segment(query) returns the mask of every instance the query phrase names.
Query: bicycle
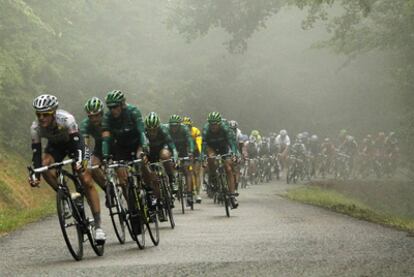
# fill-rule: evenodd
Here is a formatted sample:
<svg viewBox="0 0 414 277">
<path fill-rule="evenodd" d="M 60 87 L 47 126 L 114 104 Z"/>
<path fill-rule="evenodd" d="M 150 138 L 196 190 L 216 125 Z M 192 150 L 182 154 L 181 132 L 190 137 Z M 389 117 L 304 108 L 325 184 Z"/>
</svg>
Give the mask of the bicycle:
<svg viewBox="0 0 414 277">
<path fill-rule="evenodd" d="M 120 244 L 125 244 L 125 226 L 126 226 L 131 237 L 133 239 L 131 227 L 127 218 L 127 201 L 122 188 L 118 183 L 117 179 L 117 175 L 115 171 L 117 168 L 126 167 L 122 162 L 120 163 L 114 162 L 109 164 L 104 167 L 104 170 L 106 178 L 105 188 L 106 192 L 107 204 L 109 210 L 109 214 L 118 240 Z M 96 169 L 102 166 L 97 165 L 90 167 L 92 169 Z"/>
<path fill-rule="evenodd" d="M 241 168 L 241 172 L 240 176 L 241 182 L 241 187 L 242 189 L 247 187 L 248 177 L 249 179 L 248 172 L 248 159 L 245 159 L 244 164 Z"/>
<path fill-rule="evenodd" d="M 159 243 L 159 228 L 156 203 L 155 205 L 156 200 L 153 195 L 152 190 L 144 184 L 141 171 L 142 159 L 137 159 L 126 163 L 127 167 L 128 180 L 127 184 L 128 206 L 128 218 L 130 222 L 132 232 L 131 233 L 139 248 L 141 249 L 145 248 L 145 234 L 148 233 L 153 244 L 156 247 Z"/>
<path fill-rule="evenodd" d="M 290 184 L 291 181 L 293 181 L 293 183 L 297 183 L 298 179 L 303 176 L 303 160 L 296 157 L 292 155 L 290 155 L 288 159 L 289 163 L 286 175 L 286 180 L 287 184 Z"/>
<path fill-rule="evenodd" d="M 67 247 L 73 258 L 77 261 L 81 260 L 83 257 L 83 243 L 86 241 L 85 238 L 89 241 L 94 251 L 97 256 L 102 256 L 104 252 L 104 241 L 102 242 L 96 241 L 93 234 L 95 228 L 93 219 L 86 217 L 84 206 L 85 196 L 84 190 L 79 179 L 77 172 L 73 170 L 73 174 L 62 168 L 69 164 L 73 165 L 76 161 L 73 159 L 69 159 L 61 162 L 54 163 L 50 165 L 37 168 L 28 167 L 30 178 L 34 181 L 34 173 L 42 173 L 52 169 L 56 169 L 57 180 L 56 199 L 57 213 L 61 229 Z M 72 182 L 76 192 L 71 192 L 68 183 Z"/>
<path fill-rule="evenodd" d="M 350 161 L 351 157 L 351 156 L 348 155 L 340 152 L 337 152 L 335 162 L 334 169 L 334 173 L 335 179 L 341 178 L 341 179 L 345 180 L 349 178 L 351 173 Z"/>
<path fill-rule="evenodd" d="M 175 226 L 174 216 L 172 211 L 174 198 L 173 198 L 170 186 L 167 175 L 164 168 L 163 163 L 172 161 L 170 159 L 165 161 L 156 162 L 150 164 L 152 171 L 156 174 L 158 183 L 160 188 L 160 199 L 159 199 L 162 204 L 162 208 L 165 212 L 165 213 L 161 210 L 164 216 L 167 213 L 169 220 L 172 230 Z"/>
<path fill-rule="evenodd" d="M 224 166 L 224 159 L 227 157 L 231 156 L 231 154 L 224 154 L 226 155 L 221 155 L 211 156 L 206 159 L 214 159 L 216 160 L 218 164 L 216 168 L 216 177 L 214 181 L 215 181 L 216 185 L 214 187 L 217 189 L 214 193 L 214 202 L 217 203 L 223 203 L 225 207 L 226 216 L 230 218 L 230 193 L 228 189 L 227 176 Z"/>
</svg>

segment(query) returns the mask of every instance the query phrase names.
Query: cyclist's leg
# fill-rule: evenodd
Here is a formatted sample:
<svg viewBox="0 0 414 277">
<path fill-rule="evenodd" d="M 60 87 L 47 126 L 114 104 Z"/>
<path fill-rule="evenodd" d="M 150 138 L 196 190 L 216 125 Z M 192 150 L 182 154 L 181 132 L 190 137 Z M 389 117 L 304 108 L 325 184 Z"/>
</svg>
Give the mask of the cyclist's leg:
<svg viewBox="0 0 414 277">
<path fill-rule="evenodd" d="M 105 185 L 106 179 L 103 171 L 101 168 L 91 169 L 91 174 L 94 181 L 100 186 L 103 191 L 105 191 Z M 92 155 L 91 162 L 92 167 L 93 166 L 102 164 L 101 163 L 101 158 L 95 155 Z"/>
<path fill-rule="evenodd" d="M 42 165 L 44 166 L 49 165 L 56 162 L 60 162 L 64 159 L 67 154 L 67 150 L 69 146 L 65 145 L 66 144 L 57 145 L 50 143 L 48 143 L 45 149 L 45 152 L 42 158 Z M 55 190 L 57 190 L 58 185 L 57 184 L 57 178 L 56 171 L 54 170 L 45 171 L 42 175 L 47 183 Z"/>
<path fill-rule="evenodd" d="M 197 201 L 201 201 L 200 193 L 201 187 L 201 175 L 202 177 L 201 170 L 201 164 L 199 160 L 195 160 L 193 164 L 193 171 L 192 171 L 194 176 L 195 184 L 193 184 L 195 188 Z"/>
<path fill-rule="evenodd" d="M 166 172 L 168 176 L 169 181 L 171 186 L 175 186 L 175 178 L 174 165 L 172 161 L 168 161 L 163 163 Z M 159 160 L 164 161 L 171 159 L 172 155 L 170 151 L 169 150 L 164 148 L 159 151 Z"/>
<path fill-rule="evenodd" d="M 207 159 L 208 173 L 209 171 L 209 178 L 211 175 L 211 177 L 215 174 L 216 166 L 215 159 Z M 216 155 L 216 151 L 212 148 L 208 146 L 207 145 L 206 153 L 208 158 L 210 158 Z"/>
<path fill-rule="evenodd" d="M 95 225 L 96 229 L 101 227 L 100 208 L 99 196 L 97 191 L 93 183 L 93 179 L 91 174 L 88 170 L 83 172 L 78 172 L 79 174 L 79 178 L 81 182 L 84 187 L 86 196 L 92 212 L 93 218 L 94 216 Z"/>
<path fill-rule="evenodd" d="M 225 162 L 225 169 L 227 177 L 229 191 L 230 193 L 234 193 L 235 191 L 235 183 L 233 171 L 233 164 L 232 160 L 228 159 L 226 159 Z"/>
<path fill-rule="evenodd" d="M 46 182 L 47 183 L 55 190 L 57 190 L 58 185 L 57 184 L 57 180 L 56 171 L 54 170 L 49 170 L 43 173 L 42 174 L 42 175 Z M 51 164 L 55 162 L 55 160 L 51 154 L 45 153 L 42 158 L 42 166 L 46 166 Z"/>
</svg>

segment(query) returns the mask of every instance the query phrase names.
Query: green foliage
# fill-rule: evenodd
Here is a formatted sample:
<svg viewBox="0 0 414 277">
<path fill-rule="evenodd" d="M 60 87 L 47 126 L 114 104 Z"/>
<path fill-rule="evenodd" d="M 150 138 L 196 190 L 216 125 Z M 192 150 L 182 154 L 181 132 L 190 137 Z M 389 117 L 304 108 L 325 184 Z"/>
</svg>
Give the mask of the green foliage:
<svg viewBox="0 0 414 277">
<path fill-rule="evenodd" d="M 354 199 L 332 190 L 327 190 L 317 187 L 303 187 L 301 188 L 293 189 L 289 190 L 285 196 L 289 199 L 326 208 L 330 210 L 348 215 L 353 217 L 396 228 L 405 231 L 414 232 L 414 220 L 401 217 L 402 216 L 386 214 L 380 211 L 373 209 L 362 202 Z"/>
</svg>

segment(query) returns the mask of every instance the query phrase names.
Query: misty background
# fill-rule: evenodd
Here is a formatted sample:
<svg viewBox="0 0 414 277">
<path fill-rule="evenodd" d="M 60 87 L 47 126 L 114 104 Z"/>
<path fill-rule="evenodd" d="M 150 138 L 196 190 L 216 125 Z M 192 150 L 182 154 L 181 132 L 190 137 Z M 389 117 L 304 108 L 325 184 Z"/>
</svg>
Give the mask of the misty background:
<svg viewBox="0 0 414 277">
<path fill-rule="evenodd" d="M 150 111 L 157 111 L 165 122 L 172 113 L 191 115 L 199 128 L 204 123 L 208 112 L 215 110 L 222 112 L 224 118 L 237 120 L 243 132 L 249 133 L 254 128 L 265 134 L 285 128 L 292 136 L 301 130 L 335 138 L 340 129 L 346 128 L 359 139 L 369 133 L 396 131 L 401 142 L 406 161 L 412 161 L 413 112 L 412 77 L 413 68 L 412 47 L 414 39 L 411 34 L 414 24 L 414 1 L 373 0 L 369 1 L 336 1 L 331 5 L 324 4 L 332 1 L 249 1 L 245 0 L 173 1 L 72 1 L 0 0 L 1 13 L 0 22 L 0 141 L 3 149 L 13 149 L 28 156 L 30 147 L 29 127 L 35 116 L 31 105 L 34 97 L 42 93 L 50 93 L 58 97 L 61 108 L 74 114 L 78 122 L 84 117 L 83 106 L 87 99 L 93 96 L 103 98 L 109 90 L 120 89 L 126 94 L 127 102 L 137 105 L 145 115 Z"/>
</svg>

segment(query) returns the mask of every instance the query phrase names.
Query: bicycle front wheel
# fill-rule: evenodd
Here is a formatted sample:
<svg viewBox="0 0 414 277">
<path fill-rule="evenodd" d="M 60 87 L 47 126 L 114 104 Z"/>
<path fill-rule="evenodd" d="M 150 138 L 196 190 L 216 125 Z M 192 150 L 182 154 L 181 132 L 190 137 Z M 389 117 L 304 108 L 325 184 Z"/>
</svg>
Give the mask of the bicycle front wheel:
<svg viewBox="0 0 414 277">
<path fill-rule="evenodd" d="M 159 230 L 158 213 L 157 208 L 155 209 L 149 209 L 146 207 L 144 207 L 143 211 L 147 211 L 146 221 L 145 224 L 147 228 L 147 230 L 154 245 L 156 247 L 159 243 L 160 238 L 159 235 Z"/>
<path fill-rule="evenodd" d="M 128 217 L 131 229 L 131 235 L 133 239 L 137 244 L 140 249 L 145 249 L 145 234 L 146 230 L 144 226 L 144 219 L 142 215 L 143 214 L 141 208 L 142 197 L 140 197 L 139 189 L 133 185 L 129 183 L 128 190 L 128 210 L 129 208 Z"/>
<path fill-rule="evenodd" d="M 73 203 L 70 198 L 69 192 L 65 192 L 63 188 L 59 188 L 57 192 L 57 196 L 56 200 L 57 206 L 57 212 L 62 233 L 68 249 L 71 254 L 76 261 L 82 260 L 83 256 L 83 232 L 79 222 L 77 216 Z"/>
<path fill-rule="evenodd" d="M 175 222 L 173 212 L 171 207 L 172 201 L 172 195 L 170 190 L 168 186 L 169 186 L 165 179 L 162 182 L 162 187 L 163 201 L 163 205 L 167 215 L 168 215 L 169 221 L 172 229 L 174 229 L 175 225 Z"/>
<path fill-rule="evenodd" d="M 118 240 L 120 244 L 125 244 L 125 219 L 126 221 L 125 209 L 126 205 L 124 195 L 123 197 L 122 189 L 109 181 L 106 185 L 106 192 L 107 202 L 109 207 L 109 211 L 112 223 Z"/>
<path fill-rule="evenodd" d="M 220 191 L 221 197 L 225 207 L 226 216 L 229 217 L 230 217 L 230 197 L 228 193 L 227 182 L 227 178 L 225 173 L 221 173 L 220 176 L 219 181 L 220 179 Z"/>
</svg>

